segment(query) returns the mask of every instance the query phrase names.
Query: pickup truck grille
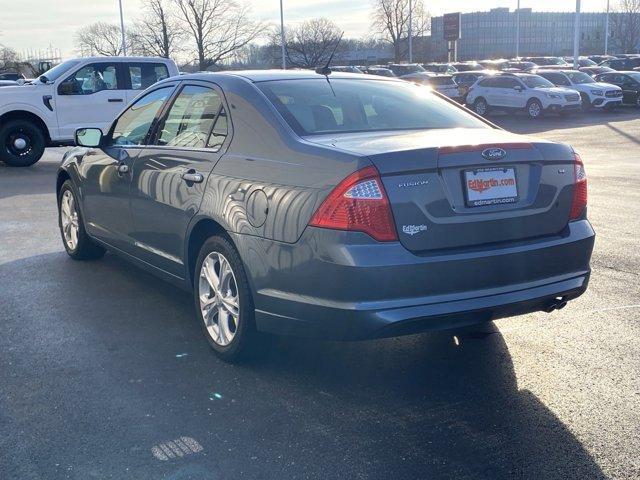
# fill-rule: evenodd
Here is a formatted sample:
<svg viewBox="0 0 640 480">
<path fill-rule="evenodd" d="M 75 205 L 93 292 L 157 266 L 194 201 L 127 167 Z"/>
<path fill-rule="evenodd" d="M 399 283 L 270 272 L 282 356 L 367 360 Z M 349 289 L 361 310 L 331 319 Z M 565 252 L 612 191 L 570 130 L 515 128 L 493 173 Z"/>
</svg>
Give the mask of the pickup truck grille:
<svg viewBox="0 0 640 480">
<path fill-rule="evenodd" d="M 605 96 L 609 98 L 613 98 L 622 97 L 622 91 L 620 90 L 611 90 L 605 92 Z"/>
<path fill-rule="evenodd" d="M 565 95 L 565 100 L 569 102 L 575 102 L 580 100 L 580 95 L 578 94 L 569 94 Z"/>
</svg>

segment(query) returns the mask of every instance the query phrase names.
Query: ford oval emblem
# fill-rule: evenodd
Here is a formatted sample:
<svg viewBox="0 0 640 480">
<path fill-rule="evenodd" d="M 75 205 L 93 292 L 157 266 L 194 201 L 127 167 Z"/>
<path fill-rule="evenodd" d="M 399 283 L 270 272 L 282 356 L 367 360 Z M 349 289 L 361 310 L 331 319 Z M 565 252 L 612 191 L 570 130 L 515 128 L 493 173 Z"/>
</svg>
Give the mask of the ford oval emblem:
<svg viewBox="0 0 640 480">
<path fill-rule="evenodd" d="M 505 157 L 507 153 L 504 149 L 500 148 L 487 148 L 481 152 L 482 157 L 483 157 L 488 160 L 499 160 Z"/>
</svg>

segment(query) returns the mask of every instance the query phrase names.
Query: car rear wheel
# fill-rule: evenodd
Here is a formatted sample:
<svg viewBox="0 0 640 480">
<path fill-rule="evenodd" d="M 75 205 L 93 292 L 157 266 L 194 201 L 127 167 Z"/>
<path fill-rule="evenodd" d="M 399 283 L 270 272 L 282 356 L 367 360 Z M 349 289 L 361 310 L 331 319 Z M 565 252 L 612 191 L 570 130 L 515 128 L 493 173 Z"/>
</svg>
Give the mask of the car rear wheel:
<svg viewBox="0 0 640 480">
<path fill-rule="evenodd" d="M 42 157 L 46 144 L 45 136 L 39 127 L 33 123 L 27 120 L 11 120 L 0 127 L 0 160 L 9 166 L 14 167 L 26 167 L 34 164 Z"/>
<path fill-rule="evenodd" d="M 245 359 L 256 346 L 257 334 L 255 326 L 253 301 L 247 278 L 240 256 L 229 240 L 221 236 L 214 236 L 207 240 L 202 247 L 196 263 L 194 283 L 194 296 L 196 311 L 206 337 L 214 352 L 223 360 L 232 362 Z"/>
<path fill-rule="evenodd" d="M 68 180 L 63 184 L 58 197 L 59 223 L 60 231 L 64 247 L 69 256 L 76 260 L 86 260 L 97 259 L 103 256 L 105 252 L 104 248 L 94 243 L 85 230 L 75 191 L 70 180 Z"/>
<path fill-rule="evenodd" d="M 535 99 L 531 99 L 528 103 L 526 107 L 526 111 L 529 118 L 535 119 L 541 117 L 543 113 L 543 109 L 542 105 L 539 100 Z"/>
<path fill-rule="evenodd" d="M 476 99 L 473 105 L 473 106 L 475 113 L 483 117 L 487 115 L 489 110 L 489 106 L 484 98 L 480 97 L 481 98 Z"/>
</svg>

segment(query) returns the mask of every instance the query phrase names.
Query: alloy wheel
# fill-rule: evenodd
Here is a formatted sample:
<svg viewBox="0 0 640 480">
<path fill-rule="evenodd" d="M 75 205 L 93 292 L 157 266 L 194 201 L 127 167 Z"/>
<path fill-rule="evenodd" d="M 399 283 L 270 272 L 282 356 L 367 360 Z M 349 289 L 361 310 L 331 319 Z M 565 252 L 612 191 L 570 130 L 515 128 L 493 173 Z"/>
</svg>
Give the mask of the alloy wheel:
<svg viewBox="0 0 640 480">
<path fill-rule="evenodd" d="M 200 271 L 198 291 L 201 312 L 207 331 L 214 342 L 221 346 L 229 345 L 234 338 L 238 328 L 240 304 L 236 278 L 231 266 L 225 256 L 218 252 L 211 252 L 204 260 Z"/>
<path fill-rule="evenodd" d="M 79 222 L 75 199 L 71 190 L 65 190 L 62 196 L 60 204 L 60 210 L 62 229 L 65 243 L 68 249 L 72 251 L 75 250 L 78 244 L 79 230 Z"/>
<path fill-rule="evenodd" d="M 539 104 L 537 102 L 533 102 L 529 105 L 528 110 L 528 112 L 530 116 L 530 117 L 535 118 L 539 116 L 541 112 L 541 108 Z"/>
<path fill-rule="evenodd" d="M 486 114 L 487 106 L 486 102 L 481 100 L 476 102 L 476 105 L 475 110 L 478 115 L 483 116 Z"/>
</svg>

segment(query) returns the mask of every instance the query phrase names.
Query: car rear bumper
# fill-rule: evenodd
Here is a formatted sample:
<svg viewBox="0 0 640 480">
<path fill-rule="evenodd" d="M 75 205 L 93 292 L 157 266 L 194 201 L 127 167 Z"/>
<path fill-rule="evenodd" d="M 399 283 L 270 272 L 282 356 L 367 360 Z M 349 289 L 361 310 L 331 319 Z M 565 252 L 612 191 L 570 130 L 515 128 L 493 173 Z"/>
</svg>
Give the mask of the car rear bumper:
<svg viewBox="0 0 640 480">
<path fill-rule="evenodd" d="M 547 309 L 559 298 L 566 301 L 576 298 L 586 290 L 590 274 L 589 261 L 596 236 L 587 220 L 571 223 L 563 233 L 557 236 L 482 249 L 415 255 L 397 243 L 382 244 L 371 241 L 363 234 L 308 228 L 296 245 L 280 244 L 253 237 L 238 239 L 242 256 L 255 255 L 258 248 L 268 254 L 256 265 L 246 261 L 253 290 L 258 330 L 274 333 L 347 340 L 382 337 L 449 328 Z"/>
</svg>

